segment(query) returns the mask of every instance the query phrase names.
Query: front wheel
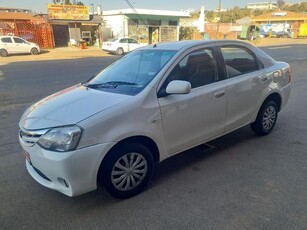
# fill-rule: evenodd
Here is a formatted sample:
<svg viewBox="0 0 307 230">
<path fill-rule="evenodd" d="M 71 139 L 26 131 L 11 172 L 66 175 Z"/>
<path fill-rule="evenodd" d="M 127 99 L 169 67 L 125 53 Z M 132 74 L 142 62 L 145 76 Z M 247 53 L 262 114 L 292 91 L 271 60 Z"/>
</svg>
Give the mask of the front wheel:
<svg viewBox="0 0 307 230">
<path fill-rule="evenodd" d="M 31 51 L 32 56 L 33 55 L 37 55 L 38 53 L 38 49 L 36 48 L 32 48 Z"/>
<path fill-rule="evenodd" d="M 141 144 L 133 143 L 128 143 L 120 146 L 116 148 L 109 153 L 101 166 L 99 171 L 99 175 L 98 179 L 100 184 L 105 187 L 105 188 L 109 194 L 117 198 L 128 198 L 136 195 L 143 191 L 148 184 L 153 175 L 154 169 L 154 164 L 153 157 L 149 149 Z"/>
<path fill-rule="evenodd" d="M 278 108 L 275 102 L 271 100 L 269 100 L 264 103 L 259 111 L 255 122 L 250 125 L 252 129 L 257 135 L 262 136 L 269 134 L 273 129 L 277 120 L 278 112 Z"/>
</svg>

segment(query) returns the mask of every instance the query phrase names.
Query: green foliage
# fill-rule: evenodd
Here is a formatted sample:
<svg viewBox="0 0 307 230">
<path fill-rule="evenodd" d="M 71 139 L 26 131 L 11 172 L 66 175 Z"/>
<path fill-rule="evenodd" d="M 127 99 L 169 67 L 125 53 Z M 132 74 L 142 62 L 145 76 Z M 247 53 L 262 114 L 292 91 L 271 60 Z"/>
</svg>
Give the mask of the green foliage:
<svg viewBox="0 0 307 230">
<path fill-rule="evenodd" d="M 294 4 L 290 6 L 286 6 L 282 9 L 289 11 L 300 13 L 305 12 L 307 12 L 307 2 L 303 2 L 295 4 Z"/>
<path fill-rule="evenodd" d="M 53 0 L 54 5 L 55 4 L 59 4 L 72 5 L 84 5 L 81 1 L 71 0 L 73 1 L 67 0 Z"/>
<path fill-rule="evenodd" d="M 251 10 L 246 8 L 241 8 L 237 6 L 236 6 L 232 9 L 228 10 L 224 12 L 220 12 L 220 22 L 222 23 L 226 23 L 235 22 L 237 20 L 242 18 L 251 16 Z"/>
<path fill-rule="evenodd" d="M 200 14 L 200 12 L 199 11 L 195 11 L 190 13 L 191 18 L 198 18 Z"/>
<path fill-rule="evenodd" d="M 285 5 L 285 2 L 282 0 L 277 0 L 277 6 L 279 9 L 283 9 Z"/>
<path fill-rule="evenodd" d="M 210 22 L 215 18 L 215 13 L 213 11 L 209 11 L 205 13 L 205 19 Z"/>
<path fill-rule="evenodd" d="M 179 40 L 190 40 L 194 38 L 194 28 L 190 27 L 180 27 L 179 34 Z"/>
</svg>

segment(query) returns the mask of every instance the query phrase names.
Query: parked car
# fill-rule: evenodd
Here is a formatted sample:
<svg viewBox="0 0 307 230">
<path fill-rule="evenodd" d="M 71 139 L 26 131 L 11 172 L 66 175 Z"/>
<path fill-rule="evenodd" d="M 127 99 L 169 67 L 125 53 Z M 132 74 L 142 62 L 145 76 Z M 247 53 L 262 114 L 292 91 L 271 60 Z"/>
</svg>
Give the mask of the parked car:
<svg viewBox="0 0 307 230">
<path fill-rule="evenodd" d="M 96 189 L 99 183 L 112 195 L 121 198 L 128 198 L 141 192 L 148 184 L 154 172 L 156 164 L 178 153 L 224 135 L 249 124 L 254 132 L 259 135 L 268 135 L 275 126 L 278 114 L 287 103 L 290 93 L 291 74 L 289 65 L 284 62 L 277 62 L 258 48 L 244 42 L 224 40 L 186 41 L 150 45 L 136 50 L 124 56 L 89 80 L 54 94 L 32 105 L 24 112 L 19 123 L 19 139 L 26 161 L 27 170 L 36 181 L 45 186 L 70 196 L 76 196 Z"/>
<path fill-rule="evenodd" d="M 29 42 L 19 37 L 15 36 L 0 36 L 0 55 L 1 57 L 5 57 L 9 54 L 16 54 L 29 53 L 33 55 L 38 55 L 36 54 L 40 53 L 40 46 L 35 43 Z"/>
<path fill-rule="evenodd" d="M 109 41 L 105 42 L 103 42 L 102 46 L 102 50 L 119 55 L 123 55 L 123 54 L 131 51 L 137 48 L 147 45 L 148 44 L 140 43 L 136 40 L 131 38 L 114 38 Z"/>
</svg>

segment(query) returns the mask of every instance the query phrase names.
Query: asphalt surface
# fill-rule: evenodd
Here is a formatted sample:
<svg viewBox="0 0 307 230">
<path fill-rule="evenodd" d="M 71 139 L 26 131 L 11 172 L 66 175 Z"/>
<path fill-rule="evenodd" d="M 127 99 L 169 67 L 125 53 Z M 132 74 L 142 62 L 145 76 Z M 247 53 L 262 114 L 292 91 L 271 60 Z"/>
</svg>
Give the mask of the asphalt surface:
<svg viewBox="0 0 307 230">
<path fill-rule="evenodd" d="M 307 46 L 303 44 L 288 44 L 262 48 L 278 60 L 290 62 L 293 82 L 291 96 L 287 107 L 280 113 L 274 131 L 266 137 L 257 137 L 247 126 L 210 143 L 214 148 L 209 150 L 201 147 L 184 152 L 161 163 L 155 177 L 146 191 L 139 195 L 127 200 L 118 200 L 108 196 L 102 189 L 77 197 L 71 198 L 43 187 L 33 180 L 26 171 L 25 164 L 17 138 L 18 122 L 23 111 L 32 103 L 50 94 L 87 79 L 117 58 L 116 56 L 94 56 L 67 58 L 57 61 L 57 57 L 32 61 L 27 55 L 8 57 L 23 60 L 13 61 L 9 59 L 0 60 L 0 217 L 0 229 L 279 229 L 307 229 L 307 108 L 306 104 L 307 88 L 306 66 L 307 62 Z"/>
</svg>

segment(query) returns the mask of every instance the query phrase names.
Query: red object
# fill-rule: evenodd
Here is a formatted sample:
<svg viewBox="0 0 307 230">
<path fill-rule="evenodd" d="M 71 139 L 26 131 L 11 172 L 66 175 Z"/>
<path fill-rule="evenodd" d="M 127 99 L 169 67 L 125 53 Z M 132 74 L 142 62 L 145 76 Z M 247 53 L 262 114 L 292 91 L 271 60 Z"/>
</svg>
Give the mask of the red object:
<svg viewBox="0 0 307 230">
<path fill-rule="evenodd" d="M 86 49 L 86 47 L 85 42 L 82 42 L 81 45 L 81 49 Z"/>
</svg>

